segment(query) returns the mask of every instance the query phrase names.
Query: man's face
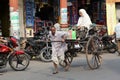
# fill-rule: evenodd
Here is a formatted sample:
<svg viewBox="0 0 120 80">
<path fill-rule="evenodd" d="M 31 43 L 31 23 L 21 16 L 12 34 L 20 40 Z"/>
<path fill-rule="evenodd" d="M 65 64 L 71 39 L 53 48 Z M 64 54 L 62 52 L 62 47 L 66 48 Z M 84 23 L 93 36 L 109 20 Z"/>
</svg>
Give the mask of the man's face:
<svg viewBox="0 0 120 80">
<path fill-rule="evenodd" d="M 52 35 L 55 35 L 56 30 L 53 26 L 51 29 Z"/>
</svg>

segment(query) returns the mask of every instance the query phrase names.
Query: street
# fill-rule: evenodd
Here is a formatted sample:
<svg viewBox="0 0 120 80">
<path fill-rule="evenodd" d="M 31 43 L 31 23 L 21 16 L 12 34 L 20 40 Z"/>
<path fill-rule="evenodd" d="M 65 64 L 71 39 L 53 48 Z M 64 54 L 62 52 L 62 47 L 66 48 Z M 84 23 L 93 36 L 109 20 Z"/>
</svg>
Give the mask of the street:
<svg viewBox="0 0 120 80">
<path fill-rule="evenodd" d="M 120 78 L 120 56 L 117 56 L 117 54 L 111 54 L 105 53 L 102 55 L 103 59 L 102 64 L 100 68 L 95 70 L 90 70 L 87 64 L 85 55 L 84 54 L 80 54 L 79 56 L 74 58 L 72 63 L 71 66 L 70 70 L 67 72 L 66 73 L 62 67 L 59 67 L 59 71 L 60 70 L 58 74 L 52 74 L 53 70 L 53 66 L 51 62 L 47 62 L 47 63 L 45 62 L 34 60 L 31 61 L 29 66 L 28 67 L 25 71 L 15 71 L 10 68 L 8 64 L 7 66 L 3 71 L 5 71 L 1 74 L 0 72 L 0 80 L 119 80 Z M 3 70 L 0 70 L 1 71 Z"/>
</svg>

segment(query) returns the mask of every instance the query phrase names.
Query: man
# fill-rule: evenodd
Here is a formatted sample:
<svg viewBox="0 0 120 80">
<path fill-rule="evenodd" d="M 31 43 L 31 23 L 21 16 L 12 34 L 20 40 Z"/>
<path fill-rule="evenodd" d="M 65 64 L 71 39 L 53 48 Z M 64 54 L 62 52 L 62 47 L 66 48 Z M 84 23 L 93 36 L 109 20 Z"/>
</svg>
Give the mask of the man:
<svg viewBox="0 0 120 80">
<path fill-rule="evenodd" d="M 59 23 L 55 23 L 54 26 L 58 32 L 59 31 L 62 30 L 60 28 L 60 24 Z"/>
<path fill-rule="evenodd" d="M 118 23 L 115 28 L 116 39 L 117 41 L 118 49 L 120 49 L 120 20 L 119 18 Z M 119 55 L 120 57 L 120 52 L 118 50 Z"/>
<path fill-rule="evenodd" d="M 43 36 L 44 34 L 43 35 L 44 32 L 41 26 L 39 27 L 38 28 L 38 29 L 36 33 L 35 32 L 35 36 Z"/>
<path fill-rule="evenodd" d="M 67 44 L 65 43 L 65 39 L 67 34 L 63 32 L 57 31 L 55 27 L 53 27 L 52 26 L 51 31 L 49 35 L 51 41 L 52 41 L 51 45 L 52 43 L 52 59 L 55 70 L 53 73 L 54 74 L 58 73 L 58 68 L 59 60 L 65 61 L 64 60 L 64 54 L 67 49 Z M 69 65 L 64 69 L 67 70 L 69 69 Z"/>
<path fill-rule="evenodd" d="M 4 39 L 4 37 L 0 36 L 0 44 L 8 43 L 6 42 L 8 41 Z"/>
</svg>

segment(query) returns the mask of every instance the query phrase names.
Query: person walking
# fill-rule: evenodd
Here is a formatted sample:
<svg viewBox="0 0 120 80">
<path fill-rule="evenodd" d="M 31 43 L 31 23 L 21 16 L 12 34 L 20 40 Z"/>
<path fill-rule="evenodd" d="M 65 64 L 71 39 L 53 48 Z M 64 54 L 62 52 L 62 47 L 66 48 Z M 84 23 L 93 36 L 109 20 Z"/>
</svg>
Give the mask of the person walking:
<svg viewBox="0 0 120 80">
<path fill-rule="evenodd" d="M 52 42 L 51 41 L 52 47 L 52 60 L 55 70 L 53 71 L 53 75 L 54 74 L 58 73 L 59 70 L 58 69 L 59 60 L 65 61 L 64 60 L 64 54 L 67 49 L 67 44 L 65 42 L 65 38 L 66 40 L 67 33 L 61 32 L 62 31 L 57 31 L 55 27 L 52 27 L 51 30 L 50 34 L 49 32 L 49 37 Z M 68 66 L 66 66 L 65 70 L 68 70 L 69 68 L 69 63 Z"/>
<path fill-rule="evenodd" d="M 0 36 L 0 44 L 4 44 L 7 43 L 7 40 L 4 39 L 4 37 Z"/>
<path fill-rule="evenodd" d="M 120 20 L 119 18 L 117 25 L 116 23 L 115 30 L 116 40 L 118 47 L 118 51 L 120 57 L 120 50 L 119 52 L 120 46 Z"/>
</svg>

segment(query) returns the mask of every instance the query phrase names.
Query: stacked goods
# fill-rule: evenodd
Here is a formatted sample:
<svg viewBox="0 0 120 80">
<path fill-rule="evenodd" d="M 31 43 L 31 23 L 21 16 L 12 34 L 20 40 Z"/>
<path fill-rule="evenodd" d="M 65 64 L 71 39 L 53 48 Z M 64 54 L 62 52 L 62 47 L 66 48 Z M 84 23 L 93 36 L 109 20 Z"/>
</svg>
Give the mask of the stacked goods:
<svg viewBox="0 0 120 80">
<path fill-rule="evenodd" d="M 75 40 L 76 38 L 76 31 L 74 30 L 68 30 L 68 38 L 66 39 L 71 39 Z"/>
</svg>

